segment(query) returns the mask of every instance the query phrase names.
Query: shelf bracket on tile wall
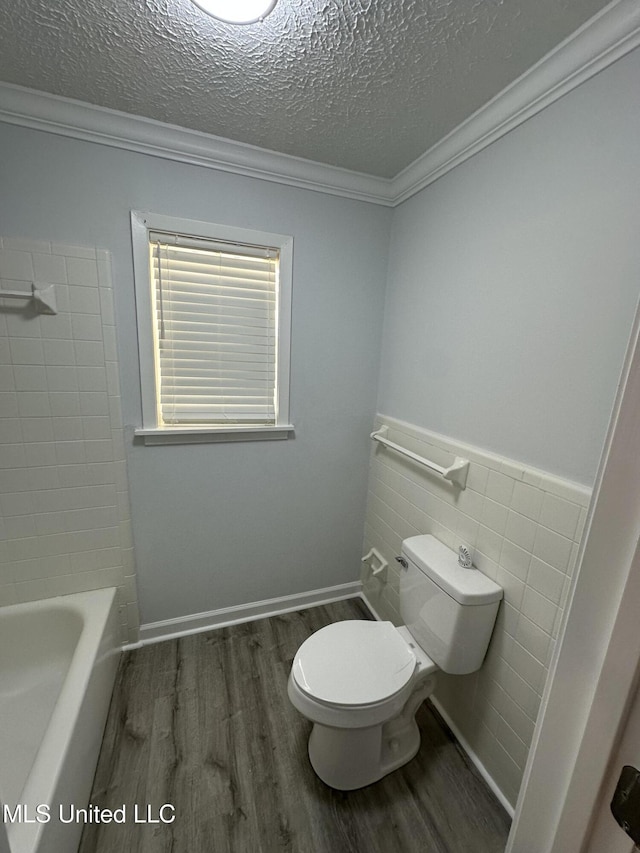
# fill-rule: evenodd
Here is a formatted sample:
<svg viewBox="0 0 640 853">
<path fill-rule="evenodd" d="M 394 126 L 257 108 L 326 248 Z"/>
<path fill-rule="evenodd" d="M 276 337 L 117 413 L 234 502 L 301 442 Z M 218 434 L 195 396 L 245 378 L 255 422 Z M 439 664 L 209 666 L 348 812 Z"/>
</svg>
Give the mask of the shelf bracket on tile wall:
<svg viewBox="0 0 640 853">
<path fill-rule="evenodd" d="M 9 299 L 19 299 L 31 301 L 37 313 L 48 314 L 53 315 L 57 314 L 57 307 L 55 291 L 55 285 L 49 284 L 31 282 L 31 293 L 24 291 L 0 289 L 0 300 Z M 4 307 L 4 303 L 0 302 L 0 307 Z"/>
<path fill-rule="evenodd" d="M 469 465 L 469 460 L 459 457 L 455 457 L 453 464 L 445 468 L 393 442 L 386 438 L 388 428 L 386 425 L 371 433 L 370 438 L 410 459 L 426 468 L 439 474 L 445 479 L 454 483 L 462 489 L 466 489 L 466 483 Z"/>
</svg>

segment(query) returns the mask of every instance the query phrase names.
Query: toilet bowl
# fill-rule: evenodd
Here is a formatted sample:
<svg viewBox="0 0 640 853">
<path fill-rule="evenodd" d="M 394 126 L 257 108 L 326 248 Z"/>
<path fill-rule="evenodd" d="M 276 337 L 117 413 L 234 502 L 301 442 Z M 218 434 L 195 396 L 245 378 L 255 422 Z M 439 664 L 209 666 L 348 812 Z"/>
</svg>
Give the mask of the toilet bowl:
<svg viewBox="0 0 640 853">
<path fill-rule="evenodd" d="M 372 783 L 413 758 L 419 749 L 420 737 L 414 717 L 418 707 L 435 687 L 437 666 L 417 645 L 406 628 L 395 628 L 392 623 L 349 620 L 330 625 L 313 634 L 297 651 L 289 678 L 288 693 L 292 705 L 314 724 L 308 747 L 309 759 L 316 774 L 328 785 L 339 790 L 352 790 Z"/>
<path fill-rule="evenodd" d="M 297 651 L 288 680 L 288 695 L 294 707 L 314 724 L 308 743 L 309 760 L 319 778 L 334 789 L 351 790 L 371 784 L 411 760 L 420 748 L 420 733 L 414 717 L 423 700 L 435 689 L 437 670 L 461 674 L 479 669 L 485 656 L 503 590 L 476 569 L 458 567 L 456 554 L 429 535 L 412 537 L 403 543 L 401 561 L 404 569 L 400 585 L 401 612 L 408 624 L 396 628 L 391 622 L 348 620 L 326 626 L 309 637 Z"/>
</svg>

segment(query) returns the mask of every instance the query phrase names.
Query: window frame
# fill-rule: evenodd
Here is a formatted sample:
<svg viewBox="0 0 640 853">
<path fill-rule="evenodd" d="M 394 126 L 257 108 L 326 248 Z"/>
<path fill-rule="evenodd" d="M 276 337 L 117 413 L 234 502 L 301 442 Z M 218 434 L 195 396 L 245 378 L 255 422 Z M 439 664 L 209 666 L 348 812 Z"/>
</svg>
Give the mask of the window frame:
<svg viewBox="0 0 640 853">
<path fill-rule="evenodd" d="M 136 316 L 140 365 L 140 383 L 142 410 L 142 425 L 134 429 L 134 435 L 143 439 L 145 444 L 180 444 L 225 441 L 242 441 L 287 439 L 295 428 L 289 421 L 289 403 L 293 240 L 291 236 L 157 214 L 147 211 L 131 210 L 131 220 Z M 153 231 L 160 231 L 219 241 L 276 248 L 279 252 L 279 282 L 277 340 L 277 388 L 278 398 L 276 425 L 239 425 L 215 424 L 193 427 L 159 425 L 157 417 L 157 382 L 155 362 L 155 345 L 153 321 L 151 273 L 149 255 L 149 233 Z"/>
</svg>

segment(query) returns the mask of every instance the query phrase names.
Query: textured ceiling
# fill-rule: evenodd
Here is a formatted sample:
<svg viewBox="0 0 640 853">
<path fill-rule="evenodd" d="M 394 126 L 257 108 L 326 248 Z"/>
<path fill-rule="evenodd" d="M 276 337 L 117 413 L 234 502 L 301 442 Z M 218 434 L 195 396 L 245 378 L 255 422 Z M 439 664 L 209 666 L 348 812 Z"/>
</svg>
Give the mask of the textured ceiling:
<svg viewBox="0 0 640 853">
<path fill-rule="evenodd" d="M 385 177 L 394 176 L 607 4 L 603 0 L 282 0 L 262 23 L 239 27 L 217 22 L 187 0 L 0 0 L 0 80 L 175 124 L 284 153 Z"/>
</svg>

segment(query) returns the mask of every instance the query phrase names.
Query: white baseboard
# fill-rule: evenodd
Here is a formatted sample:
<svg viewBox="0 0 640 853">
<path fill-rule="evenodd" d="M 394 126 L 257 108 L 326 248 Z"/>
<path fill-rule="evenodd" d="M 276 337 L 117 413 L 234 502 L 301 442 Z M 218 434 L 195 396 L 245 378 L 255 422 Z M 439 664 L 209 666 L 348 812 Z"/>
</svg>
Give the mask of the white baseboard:
<svg viewBox="0 0 640 853">
<path fill-rule="evenodd" d="M 386 621 L 377 611 L 368 599 L 363 589 L 359 594 L 359 596 L 365 604 L 368 609 L 376 621 Z"/>
<path fill-rule="evenodd" d="M 428 698 L 442 717 L 467 755 L 489 787 L 512 819 L 514 815 L 514 808 L 510 803 L 502 791 L 482 763 L 456 725 L 442 707 L 438 700 L 432 696 Z M 361 592 L 359 597 L 361 597 L 375 618 L 381 622 L 381 618 L 363 592 Z"/>
<path fill-rule="evenodd" d="M 493 778 L 473 750 L 456 725 L 443 708 L 440 702 L 432 695 L 428 699 L 434 706 L 452 732 L 459 743 L 482 777 L 509 815 L 512 820 L 514 816 L 514 808 L 508 800 Z"/>
<path fill-rule="evenodd" d="M 125 647 L 131 649 L 158 642 L 231 625 L 243 623 L 325 604 L 344 599 L 361 596 L 362 583 L 359 581 L 287 596 L 170 619 L 141 625 L 139 642 Z"/>
</svg>

